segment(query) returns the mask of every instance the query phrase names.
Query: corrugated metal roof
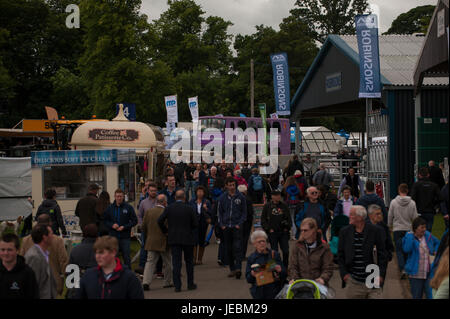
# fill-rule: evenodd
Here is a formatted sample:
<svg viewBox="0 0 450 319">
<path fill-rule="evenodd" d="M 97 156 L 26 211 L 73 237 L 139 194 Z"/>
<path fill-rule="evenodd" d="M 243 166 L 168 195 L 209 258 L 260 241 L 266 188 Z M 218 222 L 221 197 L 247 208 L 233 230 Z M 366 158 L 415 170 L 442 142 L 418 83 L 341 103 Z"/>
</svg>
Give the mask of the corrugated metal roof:
<svg viewBox="0 0 450 319">
<path fill-rule="evenodd" d="M 416 62 L 419 56 L 425 37 L 413 35 L 379 35 L 380 70 L 381 74 L 390 82 L 390 85 L 413 85 L 413 78 Z M 354 54 L 358 54 L 358 47 L 356 35 L 342 35 L 338 36 L 354 51 Z M 427 78 L 424 84 L 427 85 L 445 85 L 449 83 L 448 78 Z"/>
<path fill-rule="evenodd" d="M 426 73 L 432 70 L 435 72 L 440 72 L 446 74 L 448 79 L 448 31 L 447 32 L 447 41 L 445 41 L 445 36 L 438 36 L 436 32 L 438 28 L 438 12 L 444 11 L 444 26 L 447 26 L 447 30 L 448 30 L 449 20 L 448 10 L 449 8 L 449 0 L 439 0 L 432 15 L 424 41 L 416 63 L 414 76 L 415 94 L 417 94 L 421 85 L 425 84 L 423 80 Z"/>
<path fill-rule="evenodd" d="M 379 35 L 379 42 L 380 66 L 380 80 L 383 86 L 412 86 L 416 62 L 419 57 L 425 37 L 414 35 Z M 295 108 L 298 101 L 308 86 L 329 50 L 331 46 L 338 48 L 354 63 L 359 66 L 359 59 L 357 39 L 356 35 L 329 35 L 307 72 L 302 82 L 298 88 L 291 102 L 292 108 Z M 426 77 L 424 81 L 423 85 L 428 86 L 444 86 L 449 84 L 449 77 Z"/>
</svg>

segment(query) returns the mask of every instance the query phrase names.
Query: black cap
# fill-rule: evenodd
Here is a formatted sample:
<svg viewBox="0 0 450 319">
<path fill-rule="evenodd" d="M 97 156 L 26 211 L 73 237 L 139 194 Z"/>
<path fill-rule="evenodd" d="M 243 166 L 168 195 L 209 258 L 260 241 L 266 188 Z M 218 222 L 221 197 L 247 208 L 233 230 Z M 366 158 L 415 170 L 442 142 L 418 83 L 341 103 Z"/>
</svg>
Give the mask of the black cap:
<svg viewBox="0 0 450 319">
<path fill-rule="evenodd" d="M 281 192 L 278 190 L 273 190 L 271 193 L 271 195 L 281 195 Z"/>
</svg>

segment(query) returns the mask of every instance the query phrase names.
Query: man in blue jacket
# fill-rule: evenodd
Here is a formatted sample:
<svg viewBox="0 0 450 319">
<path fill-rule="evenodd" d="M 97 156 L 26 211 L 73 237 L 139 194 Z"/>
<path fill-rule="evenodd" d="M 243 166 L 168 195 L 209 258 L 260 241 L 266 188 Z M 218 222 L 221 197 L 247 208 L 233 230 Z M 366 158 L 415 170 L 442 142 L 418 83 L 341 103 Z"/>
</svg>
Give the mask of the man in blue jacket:
<svg viewBox="0 0 450 319">
<path fill-rule="evenodd" d="M 169 205 L 175 202 L 176 202 L 175 195 L 176 192 L 179 188 L 176 187 L 176 181 L 175 176 L 171 175 L 167 176 L 167 187 L 166 187 L 161 191 L 157 194 L 161 194 L 166 195 L 167 199 L 167 205 Z"/>
<path fill-rule="evenodd" d="M 388 215 L 386 207 L 384 202 L 375 192 L 375 186 L 373 181 L 369 180 L 368 180 L 365 185 L 365 195 L 361 196 L 356 202 L 356 205 L 360 205 L 366 207 L 366 211 L 370 205 L 373 204 L 380 206 L 382 210 L 383 216 L 383 221 L 386 225 L 388 222 Z"/>
<path fill-rule="evenodd" d="M 223 234 L 229 263 L 230 271 L 229 277 L 235 277 L 239 280 L 242 274 L 241 270 L 242 266 L 242 238 L 243 234 L 242 229 L 243 225 L 247 218 L 247 210 L 246 199 L 241 193 L 236 190 L 236 181 L 232 176 L 226 179 L 225 183 L 227 191 L 218 198 L 218 221 L 219 227 L 223 230 Z"/>
<path fill-rule="evenodd" d="M 318 196 L 318 191 L 316 187 L 312 186 L 307 189 L 306 193 L 307 198 L 304 203 L 299 204 L 297 208 L 297 213 L 295 219 L 295 223 L 298 230 L 304 218 L 310 217 L 315 219 L 320 230 L 321 230 L 323 239 L 326 240 L 326 232 L 331 221 L 331 215 L 324 205 L 319 201 Z M 299 235 L 298 231 L 295 237 L 298 239 L 300 234 Z"/>
<path fill-rule="evenodd" d="M 124 260 L 124 264 L 131 270 L 130 247 L 131 228 L 137 225 L 138 220 L 133 207 L 124 201 L 124 193 L 122 189 L 117 189 L 114 196 L 115 200 L 106 210 L 104 216 L 104 222 L 109 231 L 110 236 L 117 237 L 119 244 L 119 249 L 122 254 Z"/>
</svg>

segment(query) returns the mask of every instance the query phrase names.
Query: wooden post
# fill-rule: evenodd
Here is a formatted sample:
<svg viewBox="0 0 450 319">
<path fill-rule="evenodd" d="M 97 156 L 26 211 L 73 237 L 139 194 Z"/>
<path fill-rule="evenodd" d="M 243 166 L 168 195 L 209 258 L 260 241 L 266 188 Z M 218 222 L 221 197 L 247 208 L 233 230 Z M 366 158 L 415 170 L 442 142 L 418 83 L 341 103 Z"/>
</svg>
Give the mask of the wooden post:
<svg viewBox="0 0 450 319">
<path fill-rule="evenodd" d="M 369 133 L 369 125 L 370 127 L 369 118 L 369 114 L 372 110 L 372 101 L 370 98 L 366 98 L 366 130 L 367 142 L 366 146 L 367 152 L 367 163 L 366 161 L 367 167 L 367 175 L 368 179 L 370 178 L 369 173 L 369 172 L 371 168 L 371 158 L 370 154 L 371 150 L 370 151 L 371 139 L 370 141 L 371 136 Z"/>
<path fill-rule="evenodd" d="M 254 117 L 254 61 L 255 60 L 251 59 L 250 72 L 250 91 L 251 113 L 251 117 Z"/>
</svg>

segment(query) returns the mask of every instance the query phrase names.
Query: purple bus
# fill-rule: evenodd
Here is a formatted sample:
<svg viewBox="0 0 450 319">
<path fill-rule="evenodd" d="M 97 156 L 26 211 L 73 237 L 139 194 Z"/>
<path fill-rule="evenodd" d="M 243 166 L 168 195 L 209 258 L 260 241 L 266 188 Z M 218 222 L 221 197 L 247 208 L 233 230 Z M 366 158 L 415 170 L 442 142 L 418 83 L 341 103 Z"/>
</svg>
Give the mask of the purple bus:
<svg viewBox="0 0 450 319">
<path fill-rule="evenodd" d="M 203 133 L 206 128 L 214 128 L 220 130 L 222 135 L 220 141 L 222 146 L 225 150 L 224 139 L 226 127 L 231 129 L 240 128 L 244 131 L 248 128 L 253 128 L 257 131 L 258 128 L 263 128 L 262 120 L 261 118 L 221 116 L 203 116 L 199 117 L 201 132 Z M 290 136 L 290 126 L 289 119 L 275 118 L 266 118 L 268 135 L 270 133 L 270 129 L 273 128 L 277 129 L 278 133 L 278 155 L 288 155 L 291 153 Z M 209 143 L 213 140 L 213 137 L 207 136 L 202 136 L 201 141 L 201 145 L 202 147 Z M 244 145 L 245 153 L 248 153 L 246 142 Z M 258 144 L 258 141 L 253 142 Z M 220 140 L 217 137 L 216 140 Z"/>
</svg>

